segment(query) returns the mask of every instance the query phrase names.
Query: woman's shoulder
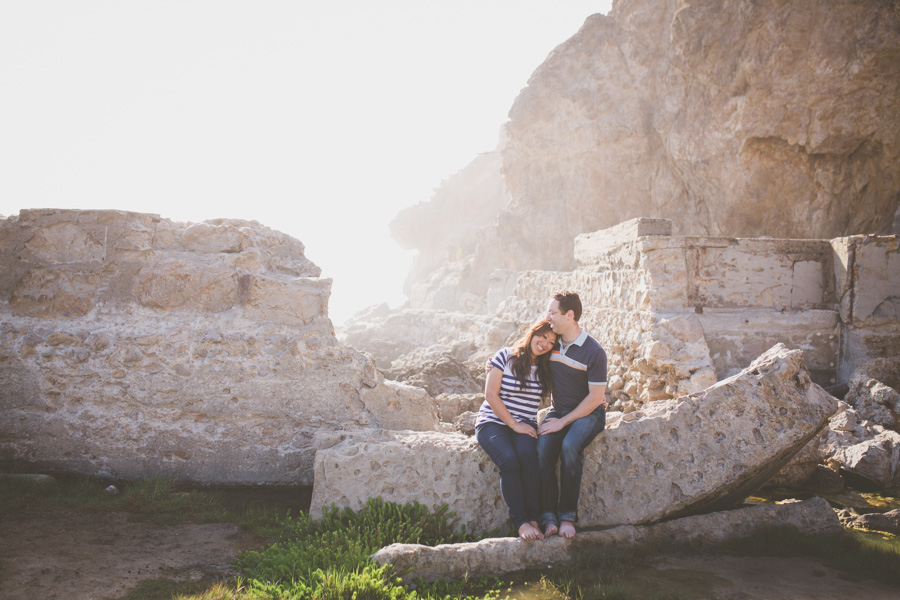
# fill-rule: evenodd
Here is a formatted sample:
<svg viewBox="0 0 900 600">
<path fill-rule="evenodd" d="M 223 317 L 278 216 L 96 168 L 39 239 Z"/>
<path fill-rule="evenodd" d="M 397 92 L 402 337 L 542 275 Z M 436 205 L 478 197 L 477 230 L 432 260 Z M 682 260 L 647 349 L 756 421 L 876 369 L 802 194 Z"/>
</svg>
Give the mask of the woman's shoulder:
<svg viewBox="0 0 900 600">
<path fill-rule="evenodd" d="M 491 362 L 495 362 L 505 364 L 509 359 L 514 349 L 510 347 L 503 347 L 498 350 L 492 357 Z"/>
</svg>

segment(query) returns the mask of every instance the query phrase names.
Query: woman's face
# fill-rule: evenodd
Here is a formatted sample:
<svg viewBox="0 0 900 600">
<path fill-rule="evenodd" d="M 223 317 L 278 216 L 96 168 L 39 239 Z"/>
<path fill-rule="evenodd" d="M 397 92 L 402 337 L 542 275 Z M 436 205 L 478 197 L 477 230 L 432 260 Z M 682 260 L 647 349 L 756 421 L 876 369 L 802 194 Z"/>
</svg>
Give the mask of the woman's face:
<svg viewBox="0 0 900 600">
<path fill-rule="evenodd" d="M 532 354 L 535 356 L 539 356 L 545 354 L 551 350 L 556 342 L 558 336 L 553 332 L 548 330 L 548 331 L 541 333 L 536 333 L 532 336 L 530 345 Z"/>
</svg>

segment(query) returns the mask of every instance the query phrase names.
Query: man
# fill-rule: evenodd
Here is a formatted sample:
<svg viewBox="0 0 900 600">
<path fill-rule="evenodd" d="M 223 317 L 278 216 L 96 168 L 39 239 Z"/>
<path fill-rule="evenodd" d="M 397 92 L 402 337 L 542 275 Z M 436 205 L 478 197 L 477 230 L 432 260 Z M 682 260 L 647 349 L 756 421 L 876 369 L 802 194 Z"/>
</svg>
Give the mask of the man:
<svg viewBox="0 0 900 600">
<path fill-rule="evenodd" d="M 558 349 L 552 351 L 550 363 L 553 385 L 551 408 L 539 426 L 538 451 L 541 479 L 541 526 L 546 536 L 558 533 L 560 537 L 574 538 L 583 467 L 583 451 L 605 427 L 606 413 L 607 356 L 598 342 L 581 329 L 578 322 L 582 313 L 582 305 L 578 294 L 570 291 L 561 291 L 554 294 L 549 304 L 547 318 L 558 337 Z M 560 474 L 557 482 L 556 461 L 560 459 Z"/>
</svg>

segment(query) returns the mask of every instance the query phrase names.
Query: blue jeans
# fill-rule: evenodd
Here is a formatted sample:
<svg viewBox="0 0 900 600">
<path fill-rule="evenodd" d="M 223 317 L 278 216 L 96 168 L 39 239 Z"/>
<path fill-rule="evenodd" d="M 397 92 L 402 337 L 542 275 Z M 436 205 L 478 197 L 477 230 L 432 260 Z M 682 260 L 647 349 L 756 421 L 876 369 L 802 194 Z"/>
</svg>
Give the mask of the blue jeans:
<svg viewBox="0 0 900 600">
<path fill-rule="evenodd" d="M 516 530 L 523 524 L 532 521 L 537 521 L 539 510 L 539 471 L 536 439 L 528 435 L 516 433 L 504 424 L 488 422 L 477 427 L 476 439 L 500 470 L 500 481 L 502 495 L 509 509 L 509 516 Z M 537 429 L 536 424 L 527 423 Z"/>
<path fill-rule="evenodd" d="M 537 447 L 540 467 L 541 487 L 541 527 L 551 524 L 558 525 L 560 521 L 577 522 L 577 510 L 583 470 L 583 451 L 605 427 L 606 419 L 606 410 L 602 405 L 588 415 L 578 419 L 560 431 L 539 436 Z M 551 408 L 545 418 L 559 418 L 567 414 Z M 559 481 L 557 483 L 556 465 L 560 460 Z"/>
</svg>

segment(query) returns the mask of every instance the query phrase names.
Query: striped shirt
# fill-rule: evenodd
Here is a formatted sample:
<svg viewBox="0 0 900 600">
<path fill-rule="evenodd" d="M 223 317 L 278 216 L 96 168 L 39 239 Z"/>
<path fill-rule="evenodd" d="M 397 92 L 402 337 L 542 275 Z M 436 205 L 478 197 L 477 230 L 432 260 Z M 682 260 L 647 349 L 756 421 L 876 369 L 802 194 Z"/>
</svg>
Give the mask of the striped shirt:
<svg viewBox="0 0 900 600">
<path fill-rule="evenodd" d="M 512 371 L 512 362 L 510 358 L 513 348 L 506 347 L 499 350 L 490 360 L 490 364 L 502 371 L 502 376 L 499 394 L 501 400 L 516 421 L 536 423 L 537 413 L 541 400 L 542 386 L 537 377 L 537 366 L 533 367 L 525 382 L 525 386 L 520 388 L 520 383 Z M 480 407 L 476 422 L 476 427 L 486 422 L 504 423 L 494 412 L 486 399 Z"/>
</svg>

